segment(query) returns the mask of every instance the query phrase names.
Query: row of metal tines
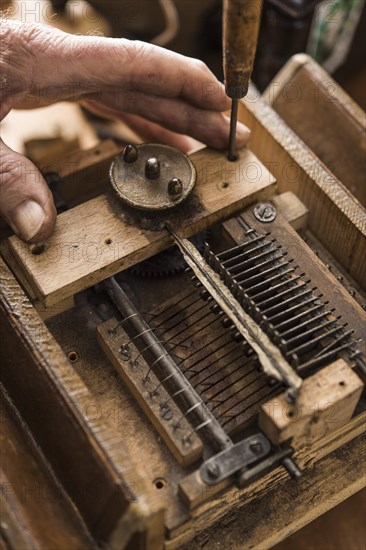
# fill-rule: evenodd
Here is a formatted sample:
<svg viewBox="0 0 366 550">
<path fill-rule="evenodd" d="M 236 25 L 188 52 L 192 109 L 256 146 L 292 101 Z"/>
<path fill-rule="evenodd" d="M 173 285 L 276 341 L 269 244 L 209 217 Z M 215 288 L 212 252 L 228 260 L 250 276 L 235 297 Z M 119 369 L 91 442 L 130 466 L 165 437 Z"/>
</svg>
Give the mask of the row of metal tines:
<svg viewBox="0 0 366 550">
<path fill-rule="evenodd" d="M 281 246 L 267 233 L 259 236 L 253 228 L 246 231 L 247 239 L 242 244 L 215 255 L 206 243 L 204 253 L 204 257 L 207 262 L 221 278 L 243 308 L 268 335 L 279 348 L 292 366 L 301 374 L 328 364 L 343 352 L 352 360 L 356 360 L 362 355 L 352 337 L 353 330 L 347 328 L 347 323 L 341 324 L 341 316 L 336 317 L 334 308 L 330 308 L 328 302 L 321 300 L 322 295 L 304 279 L 304 273 L 297 273 L 299 266 L 294 265 L 293 260 L 287 257 L 287 252 L 281 252 Z M 216 313 L 223 316 L 222 323 L 225 328 L 233 327 L 231 320 L 224 315 L 220 307 L 216 303 L 211 309 Z M 208 292 L 204 289 L 200 295 L 205 299 L 209 298 Z"/>
</svg>

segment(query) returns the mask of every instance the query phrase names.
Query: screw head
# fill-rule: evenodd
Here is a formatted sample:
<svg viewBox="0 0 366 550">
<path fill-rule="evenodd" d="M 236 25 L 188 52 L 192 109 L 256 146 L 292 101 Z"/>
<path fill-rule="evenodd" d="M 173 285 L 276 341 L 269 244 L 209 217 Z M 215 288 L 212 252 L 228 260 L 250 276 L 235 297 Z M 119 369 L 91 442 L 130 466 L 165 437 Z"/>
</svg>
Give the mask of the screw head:
<svg viewBox="0 0 366 550">
<path fill-rule="evenodd" d="M 160 176 L 160 163 L 158 159 L 154 157 L 150 157 L 146 162 L 145 169 L 145 175 L 147 179 L 153 180 L 158 179 Z"/>
<path fill-rule="evenodd" d="M 208 476 L 213 479 L 215 479 L 219 476 L 220 472 L 220 468 L 218 464 L 215 462 L 210 462 L 206 467 Z"/>
<path fill-rule="evenodd" d="M 182 194 L 183 190 L 183 186 L 182 181 L 178 178 L 173 178 L 169 181 L 168 188 L 168 194 L 173 198 L 177 198 Z"/>
<path fill-rule="evenodd" d="M 160 406 L 160 414 L 161 418 L 167 421 L 171 419 L 173 416 L 173 412 L 170 407 L 165 404 L 164 404 Z"/>
<path fill-rule="evenodd" d="M 254 209 L 255 218 L 264 223 L 268 223 L 274 221 L 277 215 L 277 211 L 275 206 L 273 204 L 269 203 L 259 203 Z"/>
<path fill-rule="evenodd" d="M 130 164 L 136 162 L 138 158 L 138 151 L 136 147 L 130 144 L 128 144 L 124 149 L 123 154 L 123 158 L 125 162 Z"/>
<path fill-rule="evenodd" d="M 262 450 L 262 444 L 258 441 L 254 440 L 256 441 L 251 442 L 249 446 L 250 450 L 255 454 L 259 454 Z"/>
<path fill-rule="evenodd" d="M 127 361 L 131 359 L 131 352 L 126 344 L 123 344 L 120 349 L 121 358 L 123 361 Z"/>
</svg>

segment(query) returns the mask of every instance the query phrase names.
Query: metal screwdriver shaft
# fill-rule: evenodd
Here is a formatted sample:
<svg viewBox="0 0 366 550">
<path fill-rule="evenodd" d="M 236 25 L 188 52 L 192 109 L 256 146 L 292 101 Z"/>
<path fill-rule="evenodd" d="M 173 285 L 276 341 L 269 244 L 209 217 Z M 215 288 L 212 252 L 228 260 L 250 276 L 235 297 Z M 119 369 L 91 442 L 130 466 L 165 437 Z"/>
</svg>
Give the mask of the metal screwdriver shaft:
<svg viewBox="0 0 366 550">
<path fill-rule="evenodd" d="M 230 122 L 229 144 L 228 153 L 228 160 L 232 161 L 236 161 L 236 131 L 237 125 L 238 103 L 238 99 L 232 99 L 231 115 Z"/>
</svg>

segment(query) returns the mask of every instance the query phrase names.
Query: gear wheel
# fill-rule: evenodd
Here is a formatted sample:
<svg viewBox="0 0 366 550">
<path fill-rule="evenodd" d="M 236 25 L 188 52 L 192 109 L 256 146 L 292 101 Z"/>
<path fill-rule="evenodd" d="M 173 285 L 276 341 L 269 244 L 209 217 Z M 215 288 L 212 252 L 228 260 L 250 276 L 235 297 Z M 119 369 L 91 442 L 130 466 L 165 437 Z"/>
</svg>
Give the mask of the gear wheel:
<svg viewBox="0 0 366 550">
<path fill-rule="evenodd" d="M 181 272 L 186 268 L 186 264 L 179 250 L 175 247 L 171 247 L 171 248 L 137 264 L 128 270 L 131 274 L 143 277 L 158 277 L 177 274 Z M 199 251 L 203 250 L 206 241 L 209 233 L 208 231 L 204 231 L 188 239 L 196 246 Z"/>
</svg>

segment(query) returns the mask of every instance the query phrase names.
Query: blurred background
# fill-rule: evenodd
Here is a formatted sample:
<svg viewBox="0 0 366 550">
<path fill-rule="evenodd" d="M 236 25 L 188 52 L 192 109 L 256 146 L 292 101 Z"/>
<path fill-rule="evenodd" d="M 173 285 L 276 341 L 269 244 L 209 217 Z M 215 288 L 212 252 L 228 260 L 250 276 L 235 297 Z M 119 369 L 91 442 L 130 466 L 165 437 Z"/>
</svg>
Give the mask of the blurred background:
<svg viewBox="0 0 366 550">
<path fill-rule="evenodd" d="M 91 33 L 142 40 L 155 43 L 186 55 L 203 59 L 221 80 L 222 78 L 221 32 L 222 0 L 90 0 L 10 1 L 0 2 L 3 11 L 7 10 L 8 16 L 27 21 L 43 21 L 72 32 Z M 354 99 L 365 109 L 366 70 L 365 61 L 365 25 L 366 19 L 365 0 L 264 0 L 260 36 L 253 76 L 254 83 L 262 91 L 291 56 L 299 51 L 308 53 L 331 74 Z"/>
</svg>

